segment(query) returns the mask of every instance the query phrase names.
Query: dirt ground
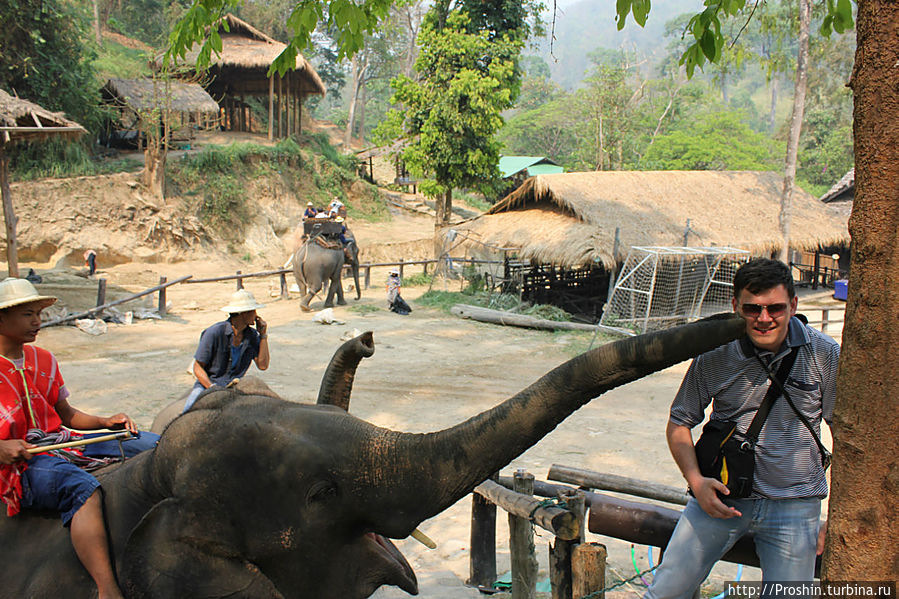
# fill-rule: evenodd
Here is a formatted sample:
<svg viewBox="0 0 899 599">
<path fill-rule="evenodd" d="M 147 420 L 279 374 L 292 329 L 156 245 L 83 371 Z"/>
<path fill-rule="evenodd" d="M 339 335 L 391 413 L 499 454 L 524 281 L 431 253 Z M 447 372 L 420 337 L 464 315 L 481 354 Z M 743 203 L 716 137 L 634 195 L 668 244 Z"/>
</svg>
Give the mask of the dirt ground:
<svg viewBox="0 0 899 599">
<path fill-rule="evenodd" d="M 414 305 L 424 287 L 403 290 L 415 310 L 406 318 L 386 311 L 383 287 L 387 269 L 376 269 L 361 301 L 334 310 L 342 324 L 322 325 L 300 311 L 296 295 L 285 301 L 272 296 L 277 290 L 277 278 L 247 280 L 246 285 L 266 307 L 258 312 L 270 324 L 271 368 L 260 375 L 267 384 L 288 401 L 313 402 L 328 361 L 347 331 L 374 331 L 377 352 L 359 366 L 350 412 L 377 425 L 410 432 L 435 431 L 457 423 L 504 400 L 562 362 L 589 348 L 591 333 L 552 333 L 475 323 Z M 73 327 L 49 327 L 41 332 L 37 343 L 56 353 L 75 406 L 100 415 L 126 410 L 140 426 L 148 428 L 159 409 L 191 388 L 193 380 L 187 371 L 201 330 L 224 317 L 220 310 L 236 287 L 231 283 L 181 284 L 169 288 L 170 315 L 161 320 L 136 320 L 130 325 L 110 324 L 107 334 L 93 337 Z M 544 481 L 550 465 L 557 463 L 683 487 L 683 482 L 665 446 L 664 431 L 669 404 L 687 367 L 684 363 L 608 393 L 584 407 L 502 471 L 504 475 L 523 467 Z M 478 591 L 463 586 L 468 574 L 470 498 L 465 499 L 419 527 L 439 544 L 433 551 L 410 539 L 397 542 L 417 573 L 423 598 L 479 597 Z M 101 272 L 110 284 L 137 291 L 156 285 L 161 275 L 172 279 L 190 273 L 197 279 L 230 273 L 234 265 L 195 262 L 160 265 L 123 264 Z M 610 551 L 608 584 L 635 575 L 629 543 L 589 534 L 588 540 L 605 543 Z M 497 532 L 498 573 L 509 569 L 507 519 L 499 512 Z M 541 580 L 547 578 L 547 547 L 552 538 L 538 528 L 536 540 Z M 722 581 L 734 579 L 736 566 L 718 565 L 708 591 L 720 592 Z M 631 583 L 606 596 L 635 596 L 642 586 Z M 647 547 L 634 549 L 637 568 L 648 569 Z M 396 588 L 382 588 L 374 596 L 382 599 L 406 596 Z M 805 305 L 830 304 L 824 293 L 809 298 Z M 758 570 L 747 569 L 742 579 L 758 578 Z M 360 304 L 370 312 L 353 311 Z"/>
</svg>

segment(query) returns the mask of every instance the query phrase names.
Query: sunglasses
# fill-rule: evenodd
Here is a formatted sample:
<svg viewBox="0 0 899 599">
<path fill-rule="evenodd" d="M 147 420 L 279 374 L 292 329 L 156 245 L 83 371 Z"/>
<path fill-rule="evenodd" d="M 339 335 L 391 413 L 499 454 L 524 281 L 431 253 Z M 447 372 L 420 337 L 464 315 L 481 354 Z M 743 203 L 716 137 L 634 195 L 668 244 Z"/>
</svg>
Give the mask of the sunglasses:
<svg viewBox="0 0 899 599">
<path fill-rule="evenodd" d="M 767 305 L 750 303 L 745 303 L 741 304 L 741 312 L 746 316 L 756 318 L 760 316 L 763 310 L 766 311 L 771 318 L 777 318 L 783 315 L 786 311 L 788 307 L 788 303 L 776 303 Z"/>
</svg>

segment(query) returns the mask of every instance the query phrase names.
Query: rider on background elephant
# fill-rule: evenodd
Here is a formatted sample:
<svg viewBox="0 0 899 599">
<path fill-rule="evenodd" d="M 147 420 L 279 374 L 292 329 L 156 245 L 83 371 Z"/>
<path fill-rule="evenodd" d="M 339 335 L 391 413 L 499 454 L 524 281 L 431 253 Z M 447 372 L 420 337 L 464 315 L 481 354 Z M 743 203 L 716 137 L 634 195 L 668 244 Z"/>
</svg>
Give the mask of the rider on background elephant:
<svg viewBox="0 0 899 599">
<path fill-rule="evenodd" d="M 740 336 L 746 328 L 743 319 L 734 317 L 696 323 L 605 345 L 566 362 L 505 402 L 445 430 L 423 434 L 391 431 L 356 418 L 347 412 L 357 364 L 375 351 L 371 332 L 343 344 L 324 374 L 317 405 L 283 401 L 258 380 L 244 379 L 235 387 L 202 395 L 194 406 L 168 425 L 157 448 L 97 474 L 104 486 L 111 553 L 125 593 L 132 598 L 205 597 L 363 599 L 383 585 L 396 585 L 414 595 L 419 590 L 413 570 L 389 538 L 405 538 L 424 520 L 442 512 L 547 434 L 576 409 L 606 391 L 709 350 Z M 57 526 L 36 514 L 0 522 L 0 546 L 17 548 L 4 554 L 4 593 L 17 597 L 65 596 L 69 599 L 88 599 L 94 590 Z"/>
<path fill-rule="evenodd" d="M 293 255 L 293 273 L 301 294 L 301 310 L 311 311 L 310 303 L 314 296 L 327 286 L 327 292 L 324 307 L 333 307 L 335 293 L 338 305 L 345 305 L 341 277 L 344 264 L 350 264 L 352 270 L 356 292 L 356 300 L 360 299 L 358 248 L 355 239 L 345 226 L 342 218 L 338 217 L 333 224 L 333 233 L 314 233 L 308 237 Z"/>
</svg>

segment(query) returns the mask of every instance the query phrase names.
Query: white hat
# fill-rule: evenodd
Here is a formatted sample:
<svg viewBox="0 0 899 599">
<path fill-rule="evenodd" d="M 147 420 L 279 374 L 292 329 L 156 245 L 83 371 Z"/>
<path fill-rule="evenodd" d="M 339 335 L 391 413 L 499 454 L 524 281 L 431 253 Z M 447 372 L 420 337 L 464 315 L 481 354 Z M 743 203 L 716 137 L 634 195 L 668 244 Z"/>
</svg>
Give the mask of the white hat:
<svg viewBox="0 0 899 599">
<path fill-rule="evenodd" d="M 334 220 L 339 223 L 344 221 L 343 217 L 337 216 Z"/>
<path fill-rule="evenodd" d="M 53 296 L 47 296 L 39 295 L 32 283 L 26 279 L 9 277 L 0 282 L 0 309 L 3 309 L 18 305 L 34 302 L 40 302 L 42 309 L 56 302 L 57 298 Z"/>
<path fill-rule="evenodd" d="M 313 206 L 313 202 L 310 201 L 309 203 L 308 201 L 306 205 L 309 206 Z"/>
<path fill-rule="evenodd" d="M 241 313 L 264 308 L 264 305 L 257 303 L 252 293 L 245 289 L 240 289 L 232 294 L 229 304 L 221 308 L 221 311 L 231 314 Z"/>
<path fill-rule="evenodd" d="M 399 274 L 399 268 L 397 267 L 393 267 L 389 269 L 389 274 Z"/>
</svg>

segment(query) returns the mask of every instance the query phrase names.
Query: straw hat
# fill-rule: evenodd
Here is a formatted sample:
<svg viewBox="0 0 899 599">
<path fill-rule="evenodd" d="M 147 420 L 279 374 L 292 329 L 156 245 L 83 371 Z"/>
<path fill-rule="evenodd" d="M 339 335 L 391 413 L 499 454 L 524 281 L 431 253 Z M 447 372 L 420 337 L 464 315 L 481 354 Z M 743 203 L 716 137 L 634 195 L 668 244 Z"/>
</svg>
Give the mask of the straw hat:
<svg viewBox="0 0 899 599">
<path fill-rule="evenodd" d="M 306 206 L 313 206 L 313 202 L 309 201 L 311 202 L 307 202 Z"/>
<path fill-rule="evenodd" d="M 18 278 L 8 277 L 0 283 L 0 309 L 3 309 L 18 305 L 34 302 L 39 302 L 41 310 L 51 305 L 57 301 L 57 297 L 39 295 L 37 291 L 29 280 Z"/>
<path fill-rule="evenodd" d="M 221 308 L 221 311 L 231 314 L 241 313 L 264 308 L 264 305 L 257 303 L 253 295 L 245 289 L 241 289 L 232 294 L 229 304 Z"/>
</svg>

